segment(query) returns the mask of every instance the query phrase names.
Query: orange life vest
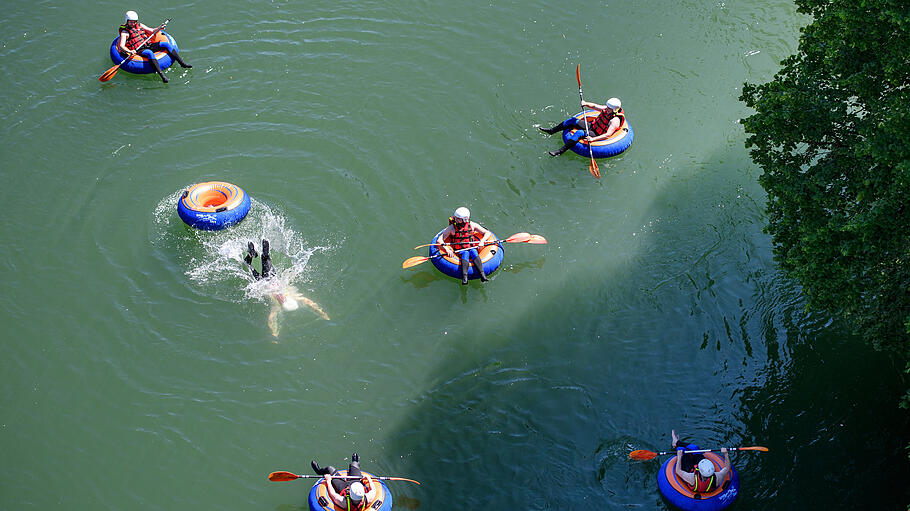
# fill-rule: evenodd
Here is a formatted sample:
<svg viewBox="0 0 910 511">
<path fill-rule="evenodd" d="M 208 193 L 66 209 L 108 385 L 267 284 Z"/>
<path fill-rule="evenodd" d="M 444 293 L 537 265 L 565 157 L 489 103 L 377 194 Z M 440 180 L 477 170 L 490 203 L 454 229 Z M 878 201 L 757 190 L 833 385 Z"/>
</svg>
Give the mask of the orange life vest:
<svg viewBox="0 0 910 511">
<path fill-rule="evenodd" d="M 133 23 L 126 23 L 120 26 L 120 33 L 127 32 L 127 37 L 125 44 L 126 48 L 130 50 L 137 50 L 142 42 L 152 33 L 144 29 L 140 26 L 138 22 Z"/>
<path fill-rule="evenodd" d="M 591 130 L 594 136 L 600 135 L 606 133 L 609 129 L 611 120 L 615 117 L 619 117 L 621 126 L 624 119 L 624 113 L 621 107 L 610 112 L 605 110 L 601 112 L 591 125 Z"/>
</svg>

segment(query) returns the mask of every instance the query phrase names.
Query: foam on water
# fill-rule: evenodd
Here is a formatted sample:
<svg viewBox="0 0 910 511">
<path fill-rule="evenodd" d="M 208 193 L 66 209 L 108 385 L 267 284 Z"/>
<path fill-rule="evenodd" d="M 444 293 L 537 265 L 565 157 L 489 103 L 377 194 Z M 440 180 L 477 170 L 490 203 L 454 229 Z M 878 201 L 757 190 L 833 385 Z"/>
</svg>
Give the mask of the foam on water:
<svg viewBox="0 0 910 511">
<path fill-rule="evenodd" d="M 152 233 L 152 241 L 157 247 L 175 251 L 189 278 L 208 293 L 235 302 L 251 299 L 267 302 L 275 289 L 295 289 L 294 285 L 304 282 L 307 277 L 307 266 L 311 256 L 317 252 L 331 250 L 329 246 L 306 246 L 303 236 L 287 225 L 286 217 L 277 209 L 255 199 L 246 218 L 238 224 L 219 231 L 204 231 L 191 228 L 184 224 L 177 214 L 177 202 L 183 189 L 161 199 L 154 211 L 155 228 Z M 248 243 L 252 241 L 261 257 L 262 239 L 269 240 L 273 269 L 273 275 L 268 282 L 255 279 L 243 259 L 247 251 Z M 253 259 L 253 267 L 261 272 L 260 258 Z M 226 286 L 222 284 L 236 280 L 240 287 Z"/>
</svg>

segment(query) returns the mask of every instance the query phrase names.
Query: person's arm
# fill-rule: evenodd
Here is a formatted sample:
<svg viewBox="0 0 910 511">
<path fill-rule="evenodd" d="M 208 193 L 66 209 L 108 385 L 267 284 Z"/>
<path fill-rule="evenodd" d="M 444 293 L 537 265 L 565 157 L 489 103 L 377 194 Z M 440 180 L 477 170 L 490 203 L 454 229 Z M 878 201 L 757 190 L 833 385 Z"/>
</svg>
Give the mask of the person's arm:
<svg viewBox="0 0 910 511">
<path fill-rule="evenodd" d="M 377 489 L 378 485 L 372 477 L 368 474 L 364 474 L 364 479 L 366 479 L 368 483 L 370 490 L 366 495 L 367 503 L 372 503 L 377 495 L 378 491 Z"/>
<path fill-rule="evenodd" d="M 586 101 L 585 101 L 581 104 L 586 108 L 595 109 L 593 110 L 601 111 L 606 110 L 607 106 L 594 103 Z"/>
<path fill-rule="evenodd" d="M 273 304 L 268 317 L 268 325 L 271 331 L 272 335 L 276 338 L 278 337 L 278 333 L 277 316 L 280 306 L 276 304 Z"/>
<path fill-rule="evenodd" d="M 121 30 L 119 39 L 117 45 L 118 50 L 122 53 L 127 54 L 134 54 L 135 52 L 126 48 L 125 44 L 127 39 L 127 34 Z"/>
<path fill-rule="evenodd" d="M 154 29 L 147 26 L 141 23 L 139 23 L 139 25 L 143 30 L 147 32 L 146 36 L 147 35 L 153 31 Z"/>
<path fill-rule="evenodd" d="M 470 222 L 472 223 L 472 227 L 476 232 L 480 232 L 482 234 L 482 238 L 479 242 L 478 248 L 487 242 L 493 240 L 493 234 L 488 230 L 479 224 L 475 222 Z"/>
<path fill-rule="evenodd" d="M 325 312 L 317 303 L 310 299 L 296 292 L 292 294 L 293 298 L 304 303 L 304 304 L 308 306 L 321 316 L 325 320 L 330 320 L 329 316 Z"/>
<path fill-rule="evenodd" d="M 720 486 L 720 484 L 725 478 L 730 469 L 731 465 L 729 453 L 726 447 L 722 447 L 721 452 L 725 455 L 724 466 L 720 471 L 716 472 L 716 480 Z"/>
<path fill-rule="evenodd" d="M 328 474 L 324 474 L 324 480 L 329 494 L 333 501 L 339 506 L 344 507 L 345 503 L 343 496 L 336 492 L 332 484 L 332 476 Z"/>
<path fill-rule="evenodd" d="M 695 486 L 695 477 L 694 473 L 687 473 L 682 470 L 682 458 L 684 451 L 683 449 L 677 449 L 677 456 L 675 470 L 676 475 L 687 484 L 691 486 Z"/>
<path fill-rule="evenodd" d="M 450 225 L 444 229 L 442 233 L 439 237 L 439 241 L 438 245 L 440 249 L 447 255 L 454 258 L 454 252 L 450 245 L 443 244 L 446 238 L 454 233 L 454 228 Z"/>
</svg>

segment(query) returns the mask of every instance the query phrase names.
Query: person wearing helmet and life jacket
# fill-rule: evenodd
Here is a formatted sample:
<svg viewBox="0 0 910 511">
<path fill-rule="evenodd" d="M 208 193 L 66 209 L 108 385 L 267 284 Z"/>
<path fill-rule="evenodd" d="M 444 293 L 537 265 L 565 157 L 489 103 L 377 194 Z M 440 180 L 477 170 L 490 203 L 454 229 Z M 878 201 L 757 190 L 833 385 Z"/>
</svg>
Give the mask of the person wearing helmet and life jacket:
<svg viewBox="0 0 910 511">
<path fill-rule="evenodd" d="M 589 143 L 609 138 L 619 129 L 624 119 L 624 113 L 621 106 L 621 101 L 614 97 L 608 100 L 606 104 L 602 105 L 586 101 L 582 102 L 583 107 L 599 111 L 600 113 L 593 121 L 588 123 L 588 132 L 585 131 L 585 124 L 583 120 L 572 117 L 550 128 L 539 127 L 540 130 L 548 134 L 552 134 L 573 129 L 578 130 L 570 136 L 565 145 L 556 151 L 549 151 L 550 156 L 557 156 L 574 146 L 583 139 Z"/>
<path fill-rule="evenodd" d="M 334 503 L 347 511 L 362 511 L 368 509 L 376 498 L 377 486 L 374 480 L 367 474 L 362 474 L 357 453 L 352 453 L 351 462 L 348 469 L 347 476 L 361 477 L 358 479 L 350 479 L 342 478 L 340 472 L 331 465 L 322 468 L 314 461 L 310 462 L 312 467 L 317 475 L 323 475 L 328 492 Z"/>
<path fill-rule="evenodd" d="M 281 290 L 278 281 L 271 281 L 274 287 L 270 294 L 273 300 L 267 323 L 274 338 L 278 338 L 278 313 L 282 310 L 290 312 L 298 309 L 300 301 L 308 306 L 326 320 L 330 319 L 323 309 L 315 302 L 299 293 L 295 287 L 288 285 Z M 256 280 L 267 279 L 275 275 L 270 256 L 270 246 L 268 240 L 262 239 L 262 245 L 261 266 L 262 270 L 261 275 L 252 265 L 253 258 L 259 257 L 253 242 L 248 242 L 248 250 L 244 260 Z"/>
<path fill-rule="evenodd" d="M 122 56 L 132 55 L 137 53 L 147 58 L 164 83 L 169 81 L 163 73 L 155 56 L 155 52 L 163 50 L 175 61 L 184 68 L 191 68 L 192 66 L 184 62 L 178 52 L 169 41 L 150 42 L 143 45 L 141 44 L 154 30 L 138 21 L 138 14 L 134 11 L 126 11 L 125 16 L 125 23 L 119 27 L 119 39 L 117 43 L 117 49 Z"/>
<path fill-rule="evenodd" d="M 494 238 L 493 234 L 479 224 L 470 220 L 470 211 L 465 207 L 458 207 L 449 220 L 449 224 L 439 237 L 441 250 L 451 257 L 455 257 L 456 250 L 460 259 L 463 286 L 468 283 L 469 264 L 473 263 L 480 276 L 482 283 L 488 280 L 485 274 L 478 250 L 486 243 Z M 476 234 L 483 235 L 478 242 Z"/>
<path fill-rule="evenodd" d="M 728 451 L 724 446 L 721 450 L 725 457 L 723 469 L 717 471 L 712 461 L 706 458 L 700 453 L 683 453 L 687 450 L 699 450 L 697 445 L 691 444 L 683 445 L 673 430 L 672 435 L 674 445 L 677 451 L 677 457 L 675 470 L 676 476 L 688 486 L 694 493 L 705 493 L 716 489 L 722 485 L 730 469 L 731 465 Z"/>
</svg>

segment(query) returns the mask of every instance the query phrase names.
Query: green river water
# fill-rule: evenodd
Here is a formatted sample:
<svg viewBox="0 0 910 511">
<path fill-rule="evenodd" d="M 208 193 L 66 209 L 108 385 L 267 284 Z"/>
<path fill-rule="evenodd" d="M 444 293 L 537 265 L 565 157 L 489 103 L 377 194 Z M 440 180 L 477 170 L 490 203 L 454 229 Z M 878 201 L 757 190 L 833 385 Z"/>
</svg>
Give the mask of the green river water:
<svg viewBox="0 0 910 511">
<path fill-rule="evenodd" d="M 390 483 L 397 509 L 671 509 L 656 490 L 659 461 L 631 462 L 631 449 L 669 450 L 671 427 L 705 447 L 765 445 L 771 452 L 734 454 L 742 488 L 733 509 L 903 509 L 908 501 L 907 418 L 896 406 L 904 387 L 901 363 L 867 348 L 835 319 L 806 311 L 799 287 L 777 268 L 763 224 L 765 199 L 737 120 L 750 113 L 737 101 L 743 81 L 766 82 L 796 47 L 800 27 L 808 22 L 789 1 L 580 2 L 506 1 L 201 1 L 152 6 L 99 2 L 6 0 L 0 54 L 0 197 L 6 213 L 2 228 L 0 510 L 305 510 L 309 481 L 270 483 L 265 476 L 276 469 L 308 474 L 310 459 L 343 467 L 354 450 L 372 473 L 415 478 L 424 484 Z M 401 269 L 461 205 L 502 238 L 521 231 L 544 235 L 548 245 L 507 244 L 504 265 L 487 284 L 460 285 L 426 265 Z M 578 111 L 575 65 L 580 64 L 586 100 L 619 97 L 637 136 L 629 152 L 600 164 L 602 180 L 590 177 L 584 157 L 546 155 L 561 144 L 536 130 Z M 121 71 L 107 84 L 97 79 L 112 64 L 107 50 L 126 9 L 135 9 L 148 26 L 172 17 L 168 27 L 193 69 L 169 68 L 170 83 Z M 209 179 L 238 183 L 253 197 L 253 210 L 240 226 L 215 233 L 190 230 L 176 216 L 176 196 L 190 184 Z M 332 319 L 325 321 L 308 309 L 280 314 L 277 343 L 268 330 L 268 292 L 246 274 L 239 258 L 248 240 L 271 239 L 278 276 L 320 304 Z"/>
</svg>

